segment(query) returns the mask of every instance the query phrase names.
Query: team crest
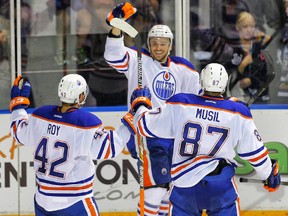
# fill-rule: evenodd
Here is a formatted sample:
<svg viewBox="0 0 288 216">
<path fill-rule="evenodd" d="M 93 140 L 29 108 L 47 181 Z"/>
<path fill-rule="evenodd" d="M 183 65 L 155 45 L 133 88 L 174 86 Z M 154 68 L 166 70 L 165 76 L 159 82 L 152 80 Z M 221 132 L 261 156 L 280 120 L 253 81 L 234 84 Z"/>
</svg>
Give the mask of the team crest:
<svg viewBox="0 0 288 216">
<path fill-rule="evenodd" d="M 176 81 L 173 75 L 168 71 L 161 71 L 154 79 L 152 85 L 153 91 L 155 95 L 159 98 L 163 100 L 167 100 L 168 99 L 175 94 L 176 88 Z"/>
</svg>

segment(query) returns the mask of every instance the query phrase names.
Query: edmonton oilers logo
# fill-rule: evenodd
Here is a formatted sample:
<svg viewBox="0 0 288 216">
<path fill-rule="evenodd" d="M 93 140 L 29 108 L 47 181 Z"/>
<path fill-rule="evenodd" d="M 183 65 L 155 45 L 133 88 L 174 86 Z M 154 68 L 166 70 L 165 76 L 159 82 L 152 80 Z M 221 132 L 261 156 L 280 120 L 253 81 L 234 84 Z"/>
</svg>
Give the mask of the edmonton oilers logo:
<svg viewBox="0 0 288 216">
<path fill-rule="evenodd" d="M 168 99 L 175 94 L 176 86 L 176 81 L 173 75 L 168 71 L 161 71 L 154 79 L 152 85 L 153 91 L 155 95 L 159 98 L 163 100 L 167 100 Z"/>
</svg>

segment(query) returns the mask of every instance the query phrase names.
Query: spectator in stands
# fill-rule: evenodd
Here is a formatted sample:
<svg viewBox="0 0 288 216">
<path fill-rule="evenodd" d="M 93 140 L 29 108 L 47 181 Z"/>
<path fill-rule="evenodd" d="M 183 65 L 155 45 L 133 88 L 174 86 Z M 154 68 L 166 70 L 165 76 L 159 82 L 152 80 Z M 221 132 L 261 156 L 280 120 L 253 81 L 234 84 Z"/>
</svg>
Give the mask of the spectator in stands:
<svg viewBox="0 0 288 216">
<path fill-rule="evenodd" d="M 27 67 L 28 59 L 28 55 L 29 53 L 27 45 L 27 37 L 29 37 L 31 33 L 32 10 L 30 4 L 27 3 L 23 1 L 21 1 L 21 59 L 22 71 L 26 71 Z"/>
<path fill-rule="evenodd" d="M 134 28 L 140 33 L 141 37 L 142 45 L 145 46 L 146 44 L 147 39 L 147 35 L 149 31 L 154 25 L 162 23 L 160 16 L 160 9 L 161 5 L 159 0 L 132 0 L 131 2 L 137 9 L 137 14 L 129 21 Z M 129 37 L 125 37 L 124 41 L 126 46 L 134 46 L 134 41 Z"/>
<path fill-rule="evenodd" d="M 77 63 L 78 73 L 82 75 L 86 80 L 89 86 L 91 94 L 96 100 L 96 105 L 100 106 L 127 105 L 127 80 L 125 76 L 116 72 L 116 71 L 107 64 L 103 57 L 105 42 L 110 28 L 106 23 L 105 18 L 113 6 L 122 1 L 112 0 L 81 0 L 82 7 L 77 11 L 75 25 L 77 39 L 76 46 L 75 59 Z M 159 22 L 159 18 L 158 13 L 160 5 L 159 0 L 134 0 L 135 5 L 137 5 L 138 14 L 135 18 L 131 19 L 131 23 L 143 36 L 147 37 L 147 33 L 151 26 Z M 133 40 L 129 37 L 125 37 L 125 45 L 129 46 L 133 46 L 134 44 Z M 92 100 L 88 100 L 88 105 L 94 105 Z M 143 38 L 142 42 L 146 42 L 146 38 Z M 70 7 L 74 7 L 73 1 Z M 77 8 L 73 8 L 74 11 Z"/>
<path fill-rule="evenodd" d="M 267 77 L 267 73 L 264 59 L 261 55 L 260 50 L 267 44 L 271 37 L 261 32 L 255 32 L 255 27 L 256 23 L 253 17 L 250 13 L 246 12 L 241 12 L 237 18 L 236 25 L 236 29 L 239 34 L 239 39 L 238 43 L 233 46 L 233 56 L 230 62 L 226 66 L 228 72 L 230 73 L 229 78 L 228 92 L 228 96 L 234 96 L 240 99 L 245 101 L 256 94 L 257 90 L 262 86 L 265 81 Z M 268 89 L 266 89 L 257 101 L 260 102 L 268 102 L 270 99 L 268 92 Z"/>
<path fill-rule="evenodd" d="M 96 98 L 96 105 L 99 106 L 127 105 L 127 78 L 122 74 L 117 73 L 114 69 L 107 64 L 103 57 L 107 32 L 109 32 L 109 26 L 107 25 L 105 20 L 108 13 L 115 4 L 116 4 L 114 0 L 82 0 L 82 8 L 77 11 L 75 23 L 76 35 L 77 38 L 75 48 L 75 58 L 77 65 L 78 73 L 84 77 L 88 83 L 91 94 L 94 98 L 89 100 L 87 106 L 95 105 L 94 101 Z"/>
<path fill-rule="evenodd" d="M 285 21 L 286 21 L 284 26 L 282 29 L 281 36 L 280 45 L 277 52 L 277 61 L 282 64 L 281 71 L 280 84 L 279 84 L 277 93 L 278 97 L 288 97 L 288 1 L 285 1 L 285 17 L 286 15 Z"/>
<path fill-rule="evenodd" d="M 6 96 L 10 94 L 11 80 L 11 75 L 9 59 L 8 45 L 7 40 L 8 28 L 7 24 L 8 20 L 7 20 L 1 16 L 0 19 L 0 77 L 1 75 L 0 84 L 0 109 L 8 109 L 9 99 L 10 98 Z"/>
<path fill-rule="evenodd" d="M 249 12 L 249 7 L 247 3 L 247 0 L 215 0 L 217 1 L 212 1 L 214 5 L 210 5 L 215 9 L 214 13 L 214 17 L 211 19 L 213 23 L 212 23 L 214 27 L 215 25 L 216 34 L 227 40 L 229 43 L 233 43 L 235 40 L 236 42 L 239 40 L 239 36 L 235 26 L 236 21 L 239 14 L 244 11 Z"/>
<path fill-rule="evenodd" d="M 254 18 L 257 25 L 257 29 L 263 32 L 267 32 L 267 28 L 265 28 L 265 24 L 270 28 L 274 30 L 275 31 L 276 29 L 280 27 L 281 22 L 279 9 L 277 3 L 278 0 L 272 0 L 274 1 L 268 0 L 262 0 L 260 1 L 250 0 L 246 2 L 249 4 L 250 12 Z"/>
</svg>

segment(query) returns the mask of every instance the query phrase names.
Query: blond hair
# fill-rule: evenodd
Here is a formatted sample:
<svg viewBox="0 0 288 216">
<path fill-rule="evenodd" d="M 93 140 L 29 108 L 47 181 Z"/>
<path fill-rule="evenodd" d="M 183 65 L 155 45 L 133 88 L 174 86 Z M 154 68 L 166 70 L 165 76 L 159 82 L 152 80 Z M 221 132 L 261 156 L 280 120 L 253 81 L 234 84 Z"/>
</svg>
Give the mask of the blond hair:
<svg viewBox="0 0 288 216">
<path fill-rule="evenodd" d="M 245 11 L 241 12 L 237 17 L 236 24 L 236 28 L 237 30 L 241 28 L 242 27 L 244 22 L 247 20 L 249 20 L 249 19 L 253 21 L 255 25 L 255 20 L 253 16 L 249 13 Z"/>
</svg>

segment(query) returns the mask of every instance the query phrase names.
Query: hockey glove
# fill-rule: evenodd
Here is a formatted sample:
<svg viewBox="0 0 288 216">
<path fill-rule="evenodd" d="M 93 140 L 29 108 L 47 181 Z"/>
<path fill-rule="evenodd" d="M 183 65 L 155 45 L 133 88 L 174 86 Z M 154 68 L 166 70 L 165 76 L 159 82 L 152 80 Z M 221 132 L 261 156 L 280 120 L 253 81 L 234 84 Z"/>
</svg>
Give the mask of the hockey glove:
<svg viewBox="0 0 288 216">
<path fill-rule="evenodd" d="M 131 111 L 129 112 L 124 116 L 123 117 L 121 120 L 121 121 L 129 130 L 132 135 L 135 135 L 136 133 L 136 129 L 133 123 L 133 116 L 131 112 Z"/>
<path fill-rule="evenodd" d="M 138 9 L 134 8 L 132 4 L 128 2 L 124 2 L 116 5 L 116 6 L 113 10 L 109 12 L 106 19 L 106 23 L 109 25 L 110 25 L 110 21 L 114 18 L 118 18 L 128 20 L 136 13 L 137 10 Z"/>
<path fill-rule="evenodd" d="M 149 109 L 153 108 L 152 107 L 151 98 L 151 94 L 149 89 L 146 85 L 144 88 L 140 87 L 136 88 L 133 92 L 130 100 L 132 113 L 135 114 L 138 109 L 141 105 L 143 105 Z"/>
<path fill-rule="evenodd" d="M 275 160 L 271 159 L 272 165 L 272 169 L 271 173 L 267 179 L 265 185 L 264 183 L 264 187 L 267 191 L 272 192 L 276 191 L 279 187 L 280 185 L 281 179 L 280 175 L 278 171 L 278 162 Z"/>
<path fill-rule="evenodd" d="M 29 98 L 31 89 L 31 86 L 29 82 L 24 80 L 22 77 L 23 76 L 18 76 L 15 80 L 13 86 L 11 90 L 11 94 L 10 109 L 11 112 L 17 109 L 27 108 L 30 104 Z"/>
</svg>

